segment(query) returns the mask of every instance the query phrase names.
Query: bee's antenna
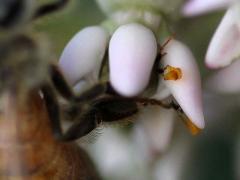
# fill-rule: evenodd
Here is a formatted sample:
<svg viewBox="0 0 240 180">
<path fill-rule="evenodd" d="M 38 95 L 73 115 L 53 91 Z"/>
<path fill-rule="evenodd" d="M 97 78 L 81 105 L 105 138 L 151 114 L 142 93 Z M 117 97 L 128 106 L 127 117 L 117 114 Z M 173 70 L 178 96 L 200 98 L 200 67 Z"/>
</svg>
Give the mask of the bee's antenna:
<svg viewBox="0 0 240 180">
<path fill-rule="evenodd" d="M 174 34 L 173 34 L 169 37 L 168 37 L 166 41 L 161 45 L 160 46 L 160 51 L 161 51 L 168 45 L 170 41 L 174 39 L 176 35 Z"/>
<path fill-rule="evenodd" d="M 47 109 L 51 122 L 51 123 L 53 134 L 54 135 L 56 139 L 60 139 L 62 136 L 62 130 L 60 120 L 60 111 L 57 100 L 54 93 L 52 87 L 48 85 L 44 85 L 41 90 L 44 96 L 45 101 Z"/>
<path fill-rule="evenodd" d="M 58 0 L 55 2 L 53 2 L 46 5 L 40 6 L 37 10 L 33 18 L 34 19 L 36 19 L 43 16 L 56 11 L 64 7 L 69 1 L 70 0 Z"/>
</svg>

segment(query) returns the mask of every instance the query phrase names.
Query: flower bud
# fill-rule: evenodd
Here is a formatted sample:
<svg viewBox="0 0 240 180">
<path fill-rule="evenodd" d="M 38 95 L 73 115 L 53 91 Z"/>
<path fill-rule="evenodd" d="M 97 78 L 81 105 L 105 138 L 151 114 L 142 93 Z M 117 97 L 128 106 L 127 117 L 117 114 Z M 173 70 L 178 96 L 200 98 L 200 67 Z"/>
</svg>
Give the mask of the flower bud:
<svg viewBox="0 0 240 180">
<path fill-rule="evenodd" d="M 235 59 L 240 56 L 240 3 L 236 3 L 227 11 L 217 29 L 211 41 L 207 51 L 206 58 L 206 65 L 210 68 L 218 68 L 223 67 L 228 65 Z"/>
<path fill-rule="evenodd" d="M 99 72 L 104 55 L 108 44 L 109 36 L 105 29 L 99 26 L 93 26 L 85 28 L 75 35 L 67 45 L 64 50 L 59 61 L 59 65 L 64 74 L 64 75 L 67 80 L 71 85 L 75 85 L 79 81 L 88 77 L 89 76 L 97 82 Z"/>
<path fill-rule="evenodd" d="M 169 66 L 176 67 L 176 69 L 180 69 L 182 74 L 180 79 L 174 80 L 166 80 L 164 81 L 174 97 L 181 107 L 184 112 L 193 123 L 195 125 L 199 128 L 204 128 L 204 121 L 202 103 L 201 81 L 199 72 L 198 67 L 193 56 L 188 48 L 184 45 L 176 40 L 172 40 L 166 47 L 167 54 L 163 57 L 162 63 L 164 67 Z"/>
<path fill-rule="evenodd" d="M 110 41 L 109 49 L 110 81 L 114 89 L 121 95 L 130 97 L 135 96 L 142 92 L 145 89 L 149 82 L 150 76 L 154 63 L 157 53 L 157 44 L 156 39 L 152 31 L 142 25 L 135 23 L 131 23 L 119 27 L 115 32 L 112 37 Z"/>
</svg>

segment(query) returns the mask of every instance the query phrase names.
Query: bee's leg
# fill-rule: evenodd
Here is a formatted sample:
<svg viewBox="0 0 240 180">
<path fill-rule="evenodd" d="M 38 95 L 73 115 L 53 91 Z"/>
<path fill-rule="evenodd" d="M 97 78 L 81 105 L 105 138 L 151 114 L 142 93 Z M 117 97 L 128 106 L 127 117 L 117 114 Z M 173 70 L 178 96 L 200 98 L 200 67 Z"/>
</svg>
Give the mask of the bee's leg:
<svg viewBox="0 0 240 180">
<path fill-rule="evenodd" d="M 90 111 L 81 115 L 78 122 L 74 122 L 72 126 L 68 129 L 66 133 L 62 133 L 60 114 L 59 106 L 55 95 L 52 87 L 48 85 L 44 85 L 41 89 L 46 103 L 46 106 L 48 113 L 54 136 L 57 140 L 65 141 L 69 141 L 77 139 L 83 136 L 84 136 L 97 127 L 100 122 L 99 117 L 100 117 L 97 112 L 94 108 Z"/>
<path fill-rule="evenodd" d="M 66 81 L 59 69 L 56 65 L 51 65 L 50 70 L 51 75 L 51 79 L 56 89 L 61 95 L 61 96 L 70 101 L 76 102 L 80 102 L 92 100 L 106 92 L 108 87 L 108 83 L 98 84 L 94 86 L 88 90 L 84 92 L 80 95 L 76 96 Z"/>
<path fill-rule="evenodd" d="M 120 122 L 124 119 L 130 117 L 138 112 L 138 108 L 136 103 L 133 101 L 129 99 L 125 99 L 120 97 L 105 97 L 97 100 L 89 106 L 89 110 L 76 119 L 72 126 L 66 132 L 63 137 L 63 141 L 69 141 L 77 139 L 82 137 L 86 135 L 98 127 L 101 123 L 105 123 Z"/>
<path fill-rule="evenodd" d="M 53 2 L 39 7 L 36 12 L 33 18 L 36 19 L 43 16 L 56 11 L 64 7 L 69 1 L 70 0 L 56 0 L 56 2 Z"/>
<path fill-rule="evenodd" d="M 166 53 L 162 53 L 160 50 L 160 53 L 159 51 L 155 60 L 155 64 L 154 64 L 152 72 L 154 76 L 156 76 L 158 80 L 158 78 L 159 74 L 163 74 L 164 73 L 164 69 L 160 67 L 160 62 L 162 58 L 162 57 L 166 55 Z"/>
<path fill-rule="evenodd" d="M 117 122 L 125 118 L 126 118 L 130 117 L 138 112 L 138 107 L 136 102 L 131 99 L 115 96 L 113 97 L 107 97 L 96 100 L 95 104 L 95 108 L 99 110 L 101 113 L 103 123 L 104 122 Z"/>
<path fill-rule="evenodd" d="M 58 67 L 56 65 L 52 65 L 51 64 L 50 69 L 51 80 L 54 86 L 58 92 L 61 96 L 68 100 L 74 99 L 75 97 L 75 96 L 72 90 L 66 81 Z"/>
<path fill-rule="evenodd" d="M 160 100 L 159 100 L 152 98 L 134 98 L 134 101 L 139 104 L 143 106 L 149 106 L 147 105 L 154 106 L 160 106 L 166 109 L 173 109 L 179 113 L 183 113 L 183 111 L 181 107 L 173 101 L 167 103 Z"/>
<path fill-rule="evenodd" d="M 174 108 L 175 110 L 175 104 L 173 102 L 167 103 L 163 102 L 163 101 L 152 98 L 133 98 L 134 101 L 139 104 L 145 106 L 149 105 L 154 106 L 160 106 L 167 109 Z"/>
<path fill-rule="evenodd" d="M 61 123 L 60 118 L 60 112 L 59 107 L 56 96 L 55 95 L 51 86 L 49 85 L 44 85 L 41 89 L 41 91 L 43 94 L 46 105 L 46 106 L 48 113 L 52 129 L 53 133 L 53 134 L 57 139 L 61 139 L 62 135 Z"/>
<path fill-rule="evenodd" d="M 80 116 L 78 120 L 74 122 L 70 128 L 64 134 L 60 140 L 65 141 L 72 141 L 80 138 L 88 134 L 92 131 L 98 127 L 101 122 L 101 114 L 95 109 L 91 109 L 90 111 L 86 112 Z"/>
</svg>

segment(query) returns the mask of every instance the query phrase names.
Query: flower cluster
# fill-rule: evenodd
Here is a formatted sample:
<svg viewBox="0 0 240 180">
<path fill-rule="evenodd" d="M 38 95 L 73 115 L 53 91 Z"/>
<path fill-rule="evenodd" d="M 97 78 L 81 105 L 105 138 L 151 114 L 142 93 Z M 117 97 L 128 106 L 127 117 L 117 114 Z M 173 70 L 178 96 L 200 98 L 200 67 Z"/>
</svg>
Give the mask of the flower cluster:
<svg viewBox="0 0 240 180">
<path fill-rule="evenodd" d="M 202 107 L 201 86 L 200 74 L 194 57 L 189 48 L 179 40 L 173 39 L 165 45 L 160 45 L 163 39 L 160 35 L 163 30 L 164 15 L 172 14 L 174 10 L 181 9 L 182 16 L 196 16 L 216 10 L 227 10 L 210 42 L 206 55 L 205 63 L 208 68 L 223 68 L 207 80 L 207 88 L 222 93 L 239 93 L 240 89 L 239 76 L 240 54 L 240 5 L 239 0 L 189 0 L 183 5 L 181 1 L 149 0 L 97 0 L 101 8 L 108 18 L 101 25 L 86 27 L 76 34 L 63 51 L 60 61 L 60 66 L 70 84 L 74 87 L 77 93 L 81 92 L 102 80 L 101 74 L 103 70 L 106 75 L 103 80 L 108 81 L 118 94 L 127 98 L 147 96 L 153 99 L 168 101 L 172 100 L 179 105 L 184 113 L 187 126 L 195 133 L 200 129 L 204 129 L 204 120 Z M 176 111 L 154 106 L 148 106 L 141 108 L 137 117 L 138 121 L 131 132 L 137 142 L 137 149 L 129 138 L 119 132 L 112 132 L 104 137 L 105 141 L 101 146 L 107 157 L 112 151 L 117 152 L 117 157 L 122 157 L 121 153 L 127 151 L 141 152 L 135 157 L 121 158 L 125 165 L 136 162 L 130 158 L 144 159 L 144 163 L 158 162 L 157 158 L 161 153 L 161 164 L 157 171 L 161 180 L 171 176 L 175 179 L 180 179 L 179 175 L 184 167 L 179 161 L 184 161 L 191 156 L 188 151 L 192 145 L 189 137 L 173 129 L 176 117 Z M 209 122 L 207 132 L 212 126 L 218 129 L 220 116 L 230 108 L 221 96 L 221 101 L 207 97 L 206 112 Z M 158 86 L 154 94 L 147 94 L 151 75 L 157 63 L 161 72 L 158 76 Z M 122 150 L 121 142 L 117 140 L 105 147 L 115 133 L 119 135 L 119 139 L 127 139 Z M 119 169 L 119 158 L 114 164 L 114 155 L 109 157 L 110 167 Z M 218 118 L 212 118 L 213 109 L 219 108 L 220 104 L 224 107 L 218 111 Z M 200 138 L 211 139 L 211 131 L 205 138 L 204 134 Z M 159 54 L 163 57 L 157 62 Z M 208 102 L 214 100 L 214 105 Z M 218 119 L 217 125 L 213 119 Z M 98 162 L 102 165 L 102 159 Z M 171 142 L 172 147 L 168 146 Z"/>
<path fill-rule="evenodd" d="M 133 2 L 123 1 L 103 1 L 99 0 L 98 2 L 110 19 L 106 20 L 103 25 L 86 27 L 74 36 L 65 48 L 60 59 L 59 64 L 68 82 L 79 92 L 91 86 L 99 81 L 99 72 L 106 57 L 109 65 L 109 79 L 110 83 L 117 93 L 125 97 L 129 98 L 141 95 L 146 89 L 149 84 L 151 74 L 158 55 L 162 53 L 159 44 L 157 32 L 161 31 L 162 14 L 155 11 L 163 12 L 162 3 L 167 1 L 157 1 L 137 0 Z M 194 133 L 198 129 L 204 129 L 204 120 L 202 106 L 201 83 L 199 71 L 193 55 L 186 45 L 177 40 L 171 40 L 164 48 L 165 55 L 160 61 L 158 68 L 164 70 L 163 75 L 159 73 L 159 87 L 156 93 L 153 97 L 160 100 L 171 96 L 180 105 L 181 109 L 187 117 L 186 123 Z M 171 1 L 172 7 L 180 5 L 182 3 L 175 1 Z M 142 5 L 149 5 L 146 9 Z"/>
</svg>

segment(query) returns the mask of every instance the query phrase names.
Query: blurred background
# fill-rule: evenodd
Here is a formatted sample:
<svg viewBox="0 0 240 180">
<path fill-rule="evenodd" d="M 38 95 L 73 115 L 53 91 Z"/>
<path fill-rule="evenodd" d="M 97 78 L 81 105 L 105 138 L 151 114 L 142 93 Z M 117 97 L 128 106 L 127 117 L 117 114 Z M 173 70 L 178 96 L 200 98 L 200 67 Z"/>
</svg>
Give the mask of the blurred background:
<svg viewBox="0 0 240 180">
<path fill-rule="evenodd" d="M 204 65 L 204 56 L 210 39 L 213 34 L 215 29 L 224 13 L 223 11 L 218 11 L 201 16 L 190 18 L 179 18 L 174 24 L 173 28 L 177 38 L 186 43 L 192 51 L 200 67 L 203 82 L 204 96 L 204 105 L 206 124 L 206 128 L 198 136 L 192 136 L 178 118 L 175 118 L 171 125 L 165 125 L 158 129 L 153 126 L 144 124 L 141 113 L 134 124 L 130 123 L 127 125 L 109 125 L 99 130 L 98 136 L 85 141 L 81 144 L 90 154 L 104 180 L 145 180 L 149 179 L 158 180 L 229 180 L 240 179 L 238 172 L 240 169 L 240 137 L 238 132 L 239 126 L 240 95 L 221 95 L 207 91 L 204 84 L 206 80 L 214 71 L 207 69 Z M 106 18 L 93 0 L 71 0 L 69 4 L 64 10 L 49 16 L 42 18 L 36 22 L 35 27 L 36 31 L 43 32 L 48 36 L 57 60 L 66 44 L 82 27 L 99 24 Z M 165 134 L 166 128 L 170 129 Z M 145 132 L 151 132 L 150 135 Z M 43 3 L 48 1 L 42 0 Z M 159 131 L 164 132 L 159 134 Z"/>
</svg>

